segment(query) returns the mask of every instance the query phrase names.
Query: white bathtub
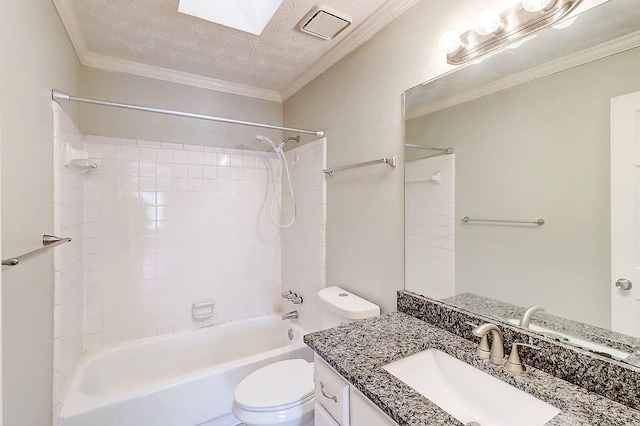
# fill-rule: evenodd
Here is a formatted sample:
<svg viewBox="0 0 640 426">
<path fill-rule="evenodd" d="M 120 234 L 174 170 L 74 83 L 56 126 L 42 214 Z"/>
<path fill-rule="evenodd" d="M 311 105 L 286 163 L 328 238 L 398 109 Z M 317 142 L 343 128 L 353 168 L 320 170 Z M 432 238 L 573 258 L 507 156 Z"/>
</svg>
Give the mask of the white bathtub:
<svg viewBox="0 0 640 426">
<path fill-rule="evenodd" d="M 61 426 L 193 426 L 202 424 L 227 426 L 237 423 L 231 414 L 234 387 L 247 375 L 261 367 L 279 360 L 302 358 L 312 362 L 312 351 L 301 341 L 304 330 L 277 316 L 266 316 L 195 330 L 141 340 L 86 355 L 80 362 L 61 413 Z M 293 329 L 293 341 L 288 336 L 288 329 Z"/>
</svg>

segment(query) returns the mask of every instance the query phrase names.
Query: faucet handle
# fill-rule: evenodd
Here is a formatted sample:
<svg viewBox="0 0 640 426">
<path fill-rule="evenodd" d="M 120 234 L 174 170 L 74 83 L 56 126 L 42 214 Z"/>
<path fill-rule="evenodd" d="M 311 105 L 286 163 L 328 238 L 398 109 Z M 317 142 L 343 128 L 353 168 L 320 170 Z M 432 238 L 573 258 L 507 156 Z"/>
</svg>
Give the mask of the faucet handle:
<svg viewBox="0 0 640 426">
<path fill-rule="evenodd" d="M 531 344 L 521 342 L 517 342 L 512 344 L 512 349 L 507 361 L 504 366 L 505 369 L 512 372 L 523 373 L 527 370 L 522 362 L 518 349 L 518 346 L 524 346 L 539 350 L 541 348 Z"/>
<path fill-rule="evenodd" d="M 490 359 L 490 350 L 491 350 L 487 334 L 481 337 L 481 340 L 476 351 L 476 353 L 481 359 L 488 360 Z M 465 324 L 469 325 L 475 330 L 479 325 L 471 322 L 465 322 Z"/>
<path fill-rule="evenodd" d="M 303 298 L 296 293 L 291 291 L 286 291 L 282 292 L 282 298 L 283 298 L 295 304 L 302 304 L 303 302 Z"/>
</svg>

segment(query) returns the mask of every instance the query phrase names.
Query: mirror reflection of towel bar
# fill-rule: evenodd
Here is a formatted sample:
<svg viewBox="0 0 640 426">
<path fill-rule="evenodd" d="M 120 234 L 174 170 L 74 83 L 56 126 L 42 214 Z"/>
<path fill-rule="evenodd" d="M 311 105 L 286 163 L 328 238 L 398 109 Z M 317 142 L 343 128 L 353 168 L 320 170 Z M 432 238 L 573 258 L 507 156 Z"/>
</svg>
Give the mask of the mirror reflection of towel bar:
<svg viewBox="0 0 640 426">
<path fill-rule="evenodd" d="M 409 143 L 405 143 L 404 146 L 408 148 L 412 148 L 419 149 L 437 151 L 441 152 L 445 154 L 453 154 L 453 149 L 451 148 L 444 148 L 425 146 L 414 144 Z"/>
<path fill-rule="evenodd" d="M 507 220 L 503 220 L 481 219 L 473 219 L 466 216 L 461 219 L 461 223 L 479 222 L 484 223 L 500 223 L 523 224 L 532 224 L 536 225 L 541 226 L 545 224 L 545 220 L 541 218 L 534 221 L 527 221 Z"/>
</svg>

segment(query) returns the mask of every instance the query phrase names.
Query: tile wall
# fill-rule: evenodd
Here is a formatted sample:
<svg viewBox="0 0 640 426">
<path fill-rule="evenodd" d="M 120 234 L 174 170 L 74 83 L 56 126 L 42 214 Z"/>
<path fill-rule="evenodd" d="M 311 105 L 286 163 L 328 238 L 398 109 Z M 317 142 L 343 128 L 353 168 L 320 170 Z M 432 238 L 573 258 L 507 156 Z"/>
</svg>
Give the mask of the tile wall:
<svg viewBox="0 0 640 426">
<path fill-rule="evenodd" d="M 405 269 L 405 289 L 437 299 L 448 297 L 455 295 L 455 278 L 454 269 L 455 261 L 454 240 L 455 228 L 454 224 L 455 200 L 454 155 L 445 155 L 412 161 L 405 163 L 405 251 L 406 260 Z"/>
<path fill-rule="evenodd" d="M 285 155 L 289 163 L 296 204 L 296 218 L 291 227 L 282 230 L 282 289 L 294 291 L 303 297 L 304 301 L 302 305 L 294 305 L 290 302 L 283 301 L 281 309 L 285 312 L 298 309 L 300 325 L 308 331 L 315 331 L 319 329 L 319 310 L 317 292 L 326 286 L 325 254 L 326 250 L 326 179 L 322 170 L 326 168 L 326 140 L 324 138 L 287 151 Z M 291 216 L 291 201 L 288 183 L 283 179 L 282 187 L 283 193 L 282 198 L 283 204 L 282 223 L 287 223 Z"/>
<path fill-rule="evenodd" d="M 72 241 L 54 249 L 54 306 L 53 377 L 53 424 L 57 425 L 60 410 L 83 349 L 83 208 L 84 204 L 83 189 L 83 175 L 77 170 L 63 166 L 62 160 L 65 144 L 69 144 L 76 149 L 83 149 L 83 138 L 70 118 L 57 103 L 52 102 L 54 130 L 54 231 L 55 235 L 61 237 L 71 237 Z"/>
<path fill-rule="evenodd" d="M 101 167 L 85 177 L 85 231 L 84 254 L 85 292 L 85 349 L 90 350 L 142 338 L 243 318 L 277 312 L 280 308 L 281 247 L 279 229 L 271 222 L 269 210 L 276 182 L 277 159 L 273 153 L 123 139 L 86 136 L 85 148 Z M 215 300 L 215 314 L 207 319 L 192 318 L 192 302 L 207 299 Z"/>
</svg>

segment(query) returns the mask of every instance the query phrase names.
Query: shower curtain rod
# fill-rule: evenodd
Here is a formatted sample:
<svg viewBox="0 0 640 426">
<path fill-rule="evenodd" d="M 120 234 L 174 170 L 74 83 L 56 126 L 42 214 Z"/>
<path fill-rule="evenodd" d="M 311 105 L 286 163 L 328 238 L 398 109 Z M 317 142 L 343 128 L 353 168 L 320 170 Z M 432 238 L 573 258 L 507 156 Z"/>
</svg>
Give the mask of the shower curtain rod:
<svg viewBox="0 0 640 426">
<path fill-rule="evenodd" d="M 218 122 L 263 128 L 287 131 L 298 133 L 310 134 L 323 138 L 325 134 L 324 130 L 310 130 L 291 128 L 252 122 L 231 119 L 185 112 L 172 110 L 132 105 L 94 99 L 85 98 L 73 96 L 53 88 L 52 93 L 52 99 L 58 102 L 63 101 L 84 103 L 125 109 L 169 115 L 174 116 L 198 119 L 202 120 Z"/>
</svg>

